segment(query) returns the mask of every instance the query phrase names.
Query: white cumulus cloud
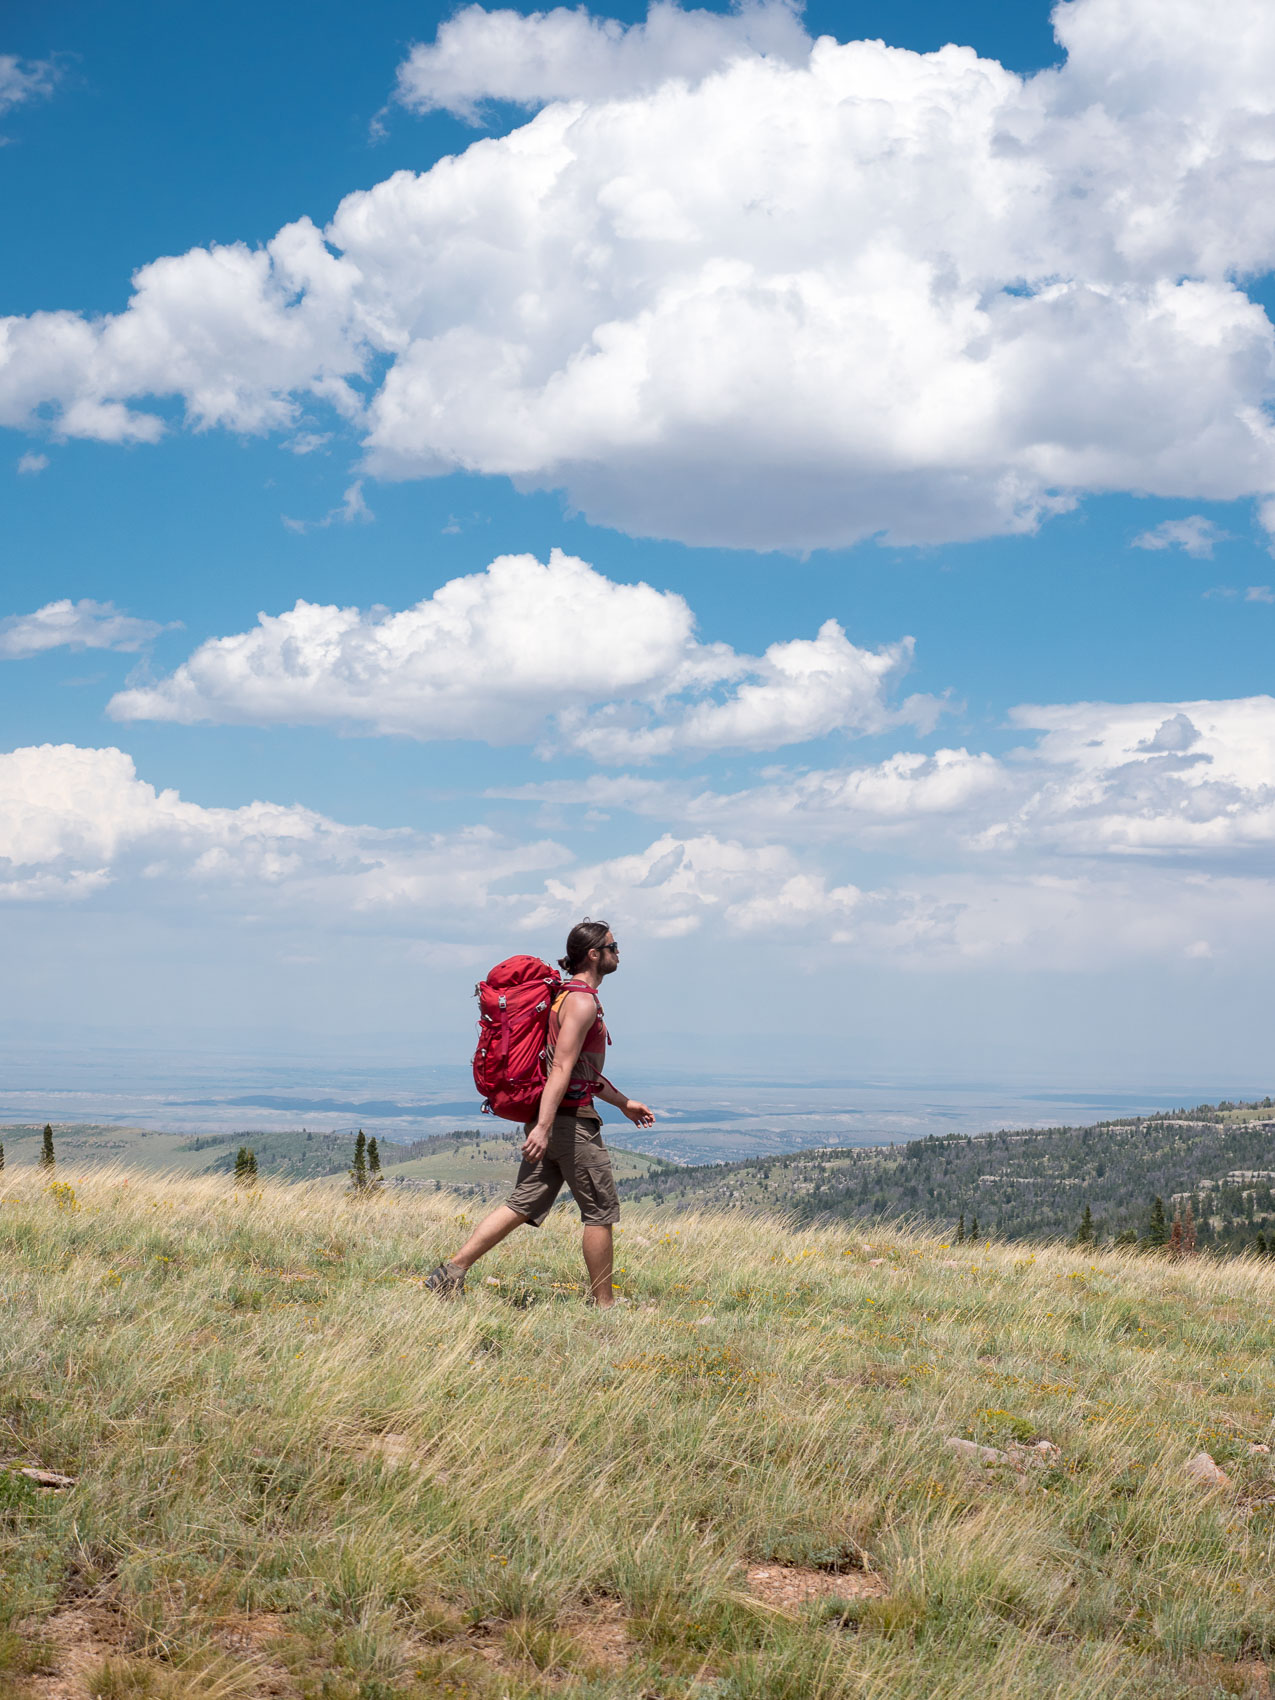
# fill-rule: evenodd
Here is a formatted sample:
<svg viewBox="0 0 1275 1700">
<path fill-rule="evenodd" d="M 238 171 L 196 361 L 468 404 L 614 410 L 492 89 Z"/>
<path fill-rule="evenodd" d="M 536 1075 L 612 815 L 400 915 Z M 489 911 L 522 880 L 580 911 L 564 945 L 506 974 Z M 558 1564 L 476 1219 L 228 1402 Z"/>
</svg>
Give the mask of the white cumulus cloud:
<svg viewBox="0 0 1275 1700">
<path fill-rule="evenodd" d="M 57 66 L 51 61 L 25 60 L 13 55 L 0 54 L 0 114 L 31 100 L 47 97 L 52 91 L 58 76 Z"/>
<path fill-rule="evenodd" d="M 1043 733 L 1031 750 L 1025 776 L 1038 780 L 1016 813 L 989 829 L 989 843 L 1024 841 L 1073 853 L 1156 854 L 1242 850 L 1275 844 L 1275 698 L 1264 696 L 1242 699 L 1151 704 L 1082 703 L 1042 707 L 1023 706 L 1011 711 L 1011 723 Z"/>
<path fill-rule="evenodd" d="M 110 602 L 100 603 L 91 599 L 54 601 L 29 614 L 0 617 L 0 659 L 26 658 L 61 646 L 76 650 L 95 649 L 134 652 L 145 646 L 166 628 L 160 624 L 123 614 Z"/>
<path fill-rule="evenodd" d="M 1275 881 L 1239 875 L 1179 875 L 1161 866 L 1052 870 L 1045 868 L 899 870 L 889 884 L 863 887 L 837 878 L 806 853 L 701 832 L 663 835 L 640 850 L 574 868 L 547 880 L 540 901 L 526 903 L 521 924 L 530 931 L 558 928 L 585 913 L 605 914 L 616 928 L 635 929 L 644 937 L 671 940 L 693 935 L 743 939 L 758 947 L 793 946 L 822 967 L 858 960 L 919 969 L 955 969 L 991 962 L 1040 971 L 1072 971 L 1213 955 L 1259 956 L 1275 922 Z"/>
<path fill-rule="evenodd" d="M 931 698 L 911 697 L 897 711 L 888 704 L 889 688 L 911 660 L 911 639 L 872 652 L 854 646 L 833 620 L 814 639 L 775 643 L 759 658 L 695 639 L 692 610 L 676 593 L 612 582 L 587 563 L 554 550 L 545 564 L 528 555 L 499 557 L 485 571 L 450 581 L 415 607 L 398 612 L 299 603 L 283 615 L 262 615 L 252 631 L 207 641 L 167 679 L 123 691 L 112 699 L 109 711 L 121 720 L 343 723 L 425 739 L 470 738 L 504 745 L 548 740 L 608 761 L 645 760 L 655 755 L 733 747 L 767 749 L 838 731 L 876 731 L 904 720 L 928 726 L 940 707 Z"/>
<path fill-rule="evenodd" d="M 1197 960 L 1266 962 L 1275 914 L 1275 884 L 1264 871 L 1104 856 L 1111 843 L 1099 832 L 1063 846 L 1057 831 L 969 850 L 963 861 L 929 838 L 872 880 L 847 876 L 836 839 L 803 833 L 795 816 L 786 842 L 765 841 L 744 818 L 668 829 L 590 861 L 550 840 L 519 841 L 478 826 L 437 833 L 347 825 L 302 807 L 261 802 L 212 809 L 146 783 L 122 750 L 43 745 L 0 755 L 0 899 L 11 903 L 108 905 L 120 917 L 148 915 L 168 905 L 192 925 L 304 926 L 315 941 L 351 930 L 393 938 L 404 950 L 420 939 L 448 962 L 490 954 L 498 939 L 544 942 L 586 913 L 600 914 L 648 939 L 672 941 L 692 935 L 764 949 L 799 950 L 807 966 L 862 961 L 930 970 L 1005 963 L 1037 972 Z M 1126 756 L 1147 741 L 1147 727 L 1129 724 L 1110 741 Z M 773 967 L 789 958 L 768 955 L 749 959 Z M 1087 731 L 1077 715 L 1065 738 Z"/>
<path fill-rule="evenodd" d="M 756 901 L 759 886 L 768 891 L 780 888 L 793 876 L 797 865 L 790 851 L 779 846 L 750 846 L 705 835 L 684 839 L 667 834 L 644 849 L 574 870 L 546 881 L 543 899 L 524 914 L 523 925 L 530 930 L 560 924 L 565 917 L 608 911 L 640 925 L 656 938 L 676 938 L 698 929 L 708 917 L 725 915 L 732 906 Z"/>
<path fill-rule="evenodd" d="M 1024 531 L 1093 490 L 1212 501 L 1252 495 L 1275 517 L 1275 332 L 1236 280 L 1275 267 L 1275 14 L 1265 1 L 1071 0 L 1054 11 L 1065 64 L 1024 79 L 958 45 L 925 55 L 866 41 L 769 50 L 753 26 L 798 27 L 781 7 L 721 17 L 657 8 L 637 35 L 579 13 L 460 13 L 403 71 L 421 100 L 458 104 L 512 93 L 518 52 L 529 67 L 520 98 L 552 101 L 515 132 L 347 197 L 325 230 L 299 219 L 258 250 L 239 243 L 157 260 L 139 270 L 127 310 L 101 319 L 51 311 L 0 323 L 0 421 L 112 441 L 155 440 L 165 428 L 145 397 L 179 396 L 193 429 L 290 430 L 318 403 L 362 438 L 368 474 L 433 477 L 459 468 L 562 491 L 591 519 L 639 534 L 765 549 L 844 545 L 875 534 L 912 543 Z M 562 29 L 580 49 L 562 53 L 572 99 L 557 99 L 548 71 Z M 481 42 L 468 72 L 457 43 Z"/>
<path fill-rule="evenodd" d="M 1077 859 L 1172 858 L 1200 866 L 1220 857 L 1225 863 L 1275 845 L 1275 698 L 1129 704 L 1077 703 L 1013 709 L 1010 723 L 1040 736 L 1006 755 L 948 747 L 929 753 L 900 751 L 872 765 L 803 771 L 771 770 L 757 783 L 732 792 L 713 791 L 684 781 L 645 780 L 626 775 L 522 785 L 487 793 L 557 809 L 613 810 L 672 821 L 698 832 L 727 833 L 747 841 L 898 850 L 922 861 L 973 865 L 989 858 L 1060 867 Z"/>
<path fill-rule="evenodd" d="M 673 78 L 699 80 L 739 54 L 763 53 L 798 63 L 808 57 L 811 41 L 799 21 L 796 0 L 738 0 L 729 13 L 684 9 L 665 0 L 654 0 L 643 23 L 626 26 L 614 19 L 591 16 L 582 6 L 526 14 L 468 4 L 440 25 L 434 42 L 416 44 L 397 74 L 396 99 L 415 111 L 442 109 L 475 122 L 484 103 L 498 100 L 529 108 L 562 99 L 596 99 L 647 91 Z"/>
<path fill-rule="evenodd" d="M 1020 795 L 1013 774 L 1002 761 L 985 752 L 941 748 L 932 754 L 901 751 L 869 766 L 776 774 L 764 783 L 733 793 L 701 792 L 683 801 L 686 818 L 721 829 L 797 839 L 829 840 L 871 847 L 914 840 L 949 848 L 986 824 Z"/>
<path fill-rule="evenodd" d="M 146 887 L 152 904 L 165 888 L 175 889 L 179 907 L 206 899 L 237 907 L 287 904 L 338 916 L 419 909 L 435 919 L 459 912 L 477 917 L 485 907 L 508 908 L 508 900 L 492 899 L 489 888 L 499 879 L 563 863 L 567 854 L 552 843 L 510 845 L 482 827 L 436 835 L 344 825 L 306 808 L 258 801 L 238 808 L 209 808 L 184 799 L 174 789 L 158 790 L 138 776 L 132 759 L 120 749 L 43 745 L 0 754 L 0 894 L 14 900 L 87 898 L 116 882 Z"/>
<path fill-rule="evenodd" d="M 1191 515 L 1179 520 L 1169 519 L 1137 535 L 1132 541 L 1132 546 L 1144 550 L 1159 551 L 1177 547 L 1195 559 L 1212 559 L 1216 543 L 1227 539 L 1230 535 L 1202 515 Z"/>
</svg>

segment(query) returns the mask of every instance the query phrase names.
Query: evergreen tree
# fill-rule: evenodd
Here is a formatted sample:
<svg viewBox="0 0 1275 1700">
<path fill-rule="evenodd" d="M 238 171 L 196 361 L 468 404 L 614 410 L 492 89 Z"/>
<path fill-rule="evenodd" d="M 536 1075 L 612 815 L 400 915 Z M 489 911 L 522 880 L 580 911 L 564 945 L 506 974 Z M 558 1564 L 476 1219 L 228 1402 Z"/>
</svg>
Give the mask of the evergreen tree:
<svg viewBox="0 0 1275 1700">
<path fill-rule="evenodd" d="M 241 1145 L 236 1156 L 234 1170 L 234 1181 L 236 1185 L 253 1183 L 257 1177 L 257 1162 L 254 1151 Z"/>
<path fill-rule="evenodd" d="M 377 1139 L 374 1135 L 369 1141 L 367 1147 L 367 1161 L 368 1183 L 370 1188 L 380 1188 L 383 1184 L 381 1164 Z"/>
<path fill-rule="evenodd" d="M 1169 1239 L 1169 1227 L 1162 1198 L 1157 1195 L 1154 1199 L 1151 1208 L 1148 1228 L 1143 1238 L 1143 1243 L 1149 1248 L 1155 1249 L 1163 1247 Z"/>
<path fill-rule="evenodd" d="M 1183 1242 L 1183 1225 L 1180 1213 L 1176 1210 L 1173 1221 L 1168 1244 L 1168 1252 L 1170 1257 L 1175 1260 L 1181 1257 Z"/>
<path fill-rule="evenodd" d="M 1096 1238 L 1090 1205 L 1086 1203 L 1080 1224 L 1075 1235 L 1075 1241 L 1077 1245 L 1083 1245 L 1092 1244 Z"/>
<path fill-rule="evenodd" d="M 1197 1245 L 1197 1232 L 1195 1216 L 1191 1200 L 1188 1199 L 1183 1224 L 1181 1251 L 1183 1256 L 1190 1256 L 1195 1253 Z"/>
<path fill-rule="evenodd" d="M 258 1179 L 258 1166 L 255 1151 L 250 1148 L 247 1151 L 246 1179 L 250 1184 Z"/>
<path fill-rule="evenodd" d="M 361 1127 L 357 1134 L 353 1164 L 349 1172 L 352 1190 L 358 1192 L 366 1191 L 368 1184 L 367 1159 L 367 1142 Z"/>
<path fill-rule="evenodd" d="M 964 1243 L 966 1236 L 965 1217 L 963 1211 L 959 1217 L 955 1239 L 957 1245 Z"/>
<path fill-rule="evenodd" d="M 1257 1255 L 1264 1258 L 1268 1255 L 1268 1247 L 1265 1235 L 1259 1231 L 1256 1236 L 1254 1242 L 1254 1249 Z"/>
<path fill-rule="evenodd" d="M 977 1240 L 980 1231 L 977 1216 L 973 1215 L 971 1218 L 969 1233 L 970 1240 Z"/>
<path fill-rule="evenodd" d="M 39 1162 L 40 1166 L 47 1169 L 53 1169 L 55 1165 L 55 1156 L 51 1124 L 46 1123 L 43 1129 L 42 1146 Z"/>
</svg>

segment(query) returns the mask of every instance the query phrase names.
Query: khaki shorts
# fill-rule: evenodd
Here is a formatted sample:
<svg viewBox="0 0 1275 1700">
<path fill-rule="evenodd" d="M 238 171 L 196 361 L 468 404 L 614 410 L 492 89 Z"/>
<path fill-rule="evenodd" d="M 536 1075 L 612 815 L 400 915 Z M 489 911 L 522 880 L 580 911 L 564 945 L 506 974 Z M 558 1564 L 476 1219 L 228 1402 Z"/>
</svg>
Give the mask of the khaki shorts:
<svg viewBox="0 0 1275 1700">
<path fill-rule="evenodd" d="M 545 1156 L 534 1162 L 522 1160 L 515 1186 L 505 1203 L 535 1227 L 542 1225 L 565 1182 L 574 1197 L 585 1225 L 609 1225 L 619 1221 L 619 1205 L 609 1155 L 601 1139 L 601 1122 L 594 1112 L 564 1113 L 555 1118 Z M 535 1123 L 527 1123 L 526 1132 L 530 1132 Z"/>
</svg>

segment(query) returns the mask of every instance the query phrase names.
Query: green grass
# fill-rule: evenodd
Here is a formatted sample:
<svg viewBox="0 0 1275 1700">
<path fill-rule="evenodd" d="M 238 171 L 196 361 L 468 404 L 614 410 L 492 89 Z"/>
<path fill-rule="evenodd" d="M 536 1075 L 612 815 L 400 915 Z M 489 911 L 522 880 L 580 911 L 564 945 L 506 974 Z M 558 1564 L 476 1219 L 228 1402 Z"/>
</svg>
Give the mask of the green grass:
<svg viewBox="0 0 1275 1700">
<path fill-rule="evenodd" d="M 840 1229 L 794 1233 L 778 1220 L 686 1216 L 666 1232 L 635 1215 L 619 1238 L 625 1308 L 602 1314 L 582 1305 L 577 1225 L 559 1212 L 541 1232 L 520 1231 L 480 1267 L 463 1302 L 435 1302 L 421 1283 L 468 1226 L 459 1200 L 427 1191 L 355 1201 L 329 1184 L 268 1184 L 249 1194 L 220 1181 L 59 1166 L 57 1194 L 36 1170 L 6 1170 L 0 1190 L 0 1457 L 78 1476 L 68 1493 L 31 1492 L 10 1470 L 0 1474 L 0 1693 L 129 1699 L 277 1695 L 313 1700 L 566 1697 L 570 1700 L 1043 1700 L 1259 1694 L 1275 1649 L 1271 1460 L 1248 1451 L 1272 1435 L 1275 1269 L 1242 1259 L 1222 1265 L 1053 1249 L 951 1249 L 920 1233 Z M 745 1568 L 766 1561 L 841 1574 L 842 1596 L 782 1611 L 749 1593 Z M 1048 1437 L 1062 1456 L 1038 1471 L 969 1467 L 943 1443 L 952 1434 L 996 1445 Z M 1204 1447 L 1232 1474 L 1231 1487 L 1210 1493 L 1186 1478 L 1185 1460 Z M 68 1626 L 89 1608 L 112 1629 L 95 1643 L 81 1627 L 71 1678 Z M 881 1578 L 881 1597 L 859 1597 L 865 1571 Z"/>
</svg>

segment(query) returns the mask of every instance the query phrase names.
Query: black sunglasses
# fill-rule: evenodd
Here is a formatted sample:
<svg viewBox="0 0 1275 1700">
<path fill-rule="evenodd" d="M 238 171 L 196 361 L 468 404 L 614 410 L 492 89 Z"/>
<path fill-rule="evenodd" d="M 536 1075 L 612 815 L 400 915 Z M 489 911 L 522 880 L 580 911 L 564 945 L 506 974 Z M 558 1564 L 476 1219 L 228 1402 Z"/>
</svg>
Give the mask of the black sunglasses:
<svg viewBox="0 0 1275 1700">
<path fill-rule="evenodd" d="M 610 950 L 618 954 L 619 948 L 618 941 L 612 940 L 603 943 L 597 947 L 600 950 Z"/>
</svg>

